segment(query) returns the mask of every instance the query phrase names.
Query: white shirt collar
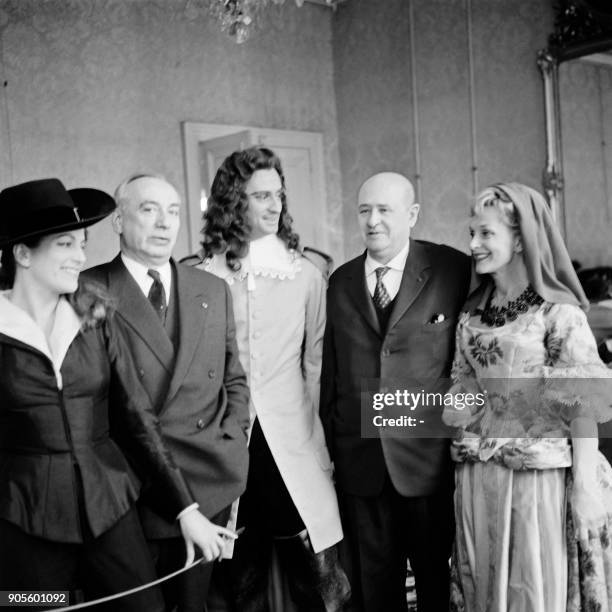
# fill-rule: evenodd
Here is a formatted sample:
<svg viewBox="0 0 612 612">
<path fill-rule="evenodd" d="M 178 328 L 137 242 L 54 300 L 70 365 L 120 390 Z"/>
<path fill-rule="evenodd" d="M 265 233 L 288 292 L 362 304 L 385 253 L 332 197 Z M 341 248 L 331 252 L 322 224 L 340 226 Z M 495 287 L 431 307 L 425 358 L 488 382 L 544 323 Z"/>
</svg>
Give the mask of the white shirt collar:
<svg viewBox="0 0 612 612">
<path fill-rule="evenodd" d="M 366 277 L 373 273 L 379 267 L 384 266 L 403 273 L 409 252 L 410 241 L 407 241 L 406 245 L 400 250 L 398 254 L 391 259 L 388 263 L 383 264 L 374 259 L 367 251 L 365 262 L 365 271 Z"/>
<path fill-rule="evenodd" d="M 164 288 L 166 295 L 166 301 L 169 302 L 171 293 L 172 273 L 171 265 L 169 261 L 160 267 L 148 267 L 141 263 L 130 258 L 121 252 L 121 258 L 127 269 L 139 286 L 146 297 L 153 283 L 153 279 L 148 274 L 148 270 L 151 269 L 158 271 L 160 275 L 160 279 Z"/>
</svg>

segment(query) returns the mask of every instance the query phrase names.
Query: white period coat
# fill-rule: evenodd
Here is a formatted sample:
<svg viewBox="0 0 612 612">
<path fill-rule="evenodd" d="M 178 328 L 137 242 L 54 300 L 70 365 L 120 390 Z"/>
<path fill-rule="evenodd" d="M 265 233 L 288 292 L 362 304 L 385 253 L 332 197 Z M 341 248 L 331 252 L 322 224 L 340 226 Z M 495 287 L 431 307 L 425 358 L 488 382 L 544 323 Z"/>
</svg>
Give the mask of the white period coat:
<svg viewBox="0 0 612 612">
<path fill-rule="evenodd" d="M 300 254 L 289 250 L 275 234 L 251 242 L 249 255 L 243 259 L 241 271 L 233 272 L 226 265 L 225 255 L 217 255 L 198 266 L 228 281 L 232 295 L 240 360 L 247 374 L 251 393 L 251 421 L 257 416 L 269 447 L 291 497 L 306 527 L 314 550 L 318 552 L 335 544 L 343 538 L 336 495 L 332 480 L 332 469 L 318 412 L 322 344 L 325 322 L 325 282 L 319 270 Z"/>
</svg>

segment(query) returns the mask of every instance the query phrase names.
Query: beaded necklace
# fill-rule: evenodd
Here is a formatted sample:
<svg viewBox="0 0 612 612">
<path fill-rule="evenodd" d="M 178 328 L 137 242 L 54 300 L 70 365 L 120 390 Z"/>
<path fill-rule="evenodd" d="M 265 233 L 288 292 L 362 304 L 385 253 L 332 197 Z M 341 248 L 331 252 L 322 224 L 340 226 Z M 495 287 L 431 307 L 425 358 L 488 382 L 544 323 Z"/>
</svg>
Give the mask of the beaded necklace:
<svg viewBox="0 0 612 612">
<path fill-rule="evenodd" d="M 492 306 L 492 301 L 493 291 L 489 296 L 485 305 L 484 309 L 477 309 L 476 313 L 481 315 L 481 322 L 491 327 L 501 327 L 508 321 L 512 321 L 516 320 L 519 314 L 523 314 L 527 312 L 531 306 L 543 304 L 544 300 L 541 298 L 529 284 L 526 289 L 516 298 L 508 303 L 504 306 Z"/>
</svg>

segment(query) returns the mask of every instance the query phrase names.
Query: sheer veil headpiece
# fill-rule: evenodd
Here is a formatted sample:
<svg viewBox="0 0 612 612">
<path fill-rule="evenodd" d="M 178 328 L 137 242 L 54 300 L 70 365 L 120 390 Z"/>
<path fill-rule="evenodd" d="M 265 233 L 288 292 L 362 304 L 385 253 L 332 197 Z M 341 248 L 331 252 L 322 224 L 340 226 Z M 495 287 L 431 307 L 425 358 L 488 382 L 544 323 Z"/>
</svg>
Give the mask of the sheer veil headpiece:
<svg viewBox="0 0 612 612">
<path fill-rule="evenodd" d="M 543 196 L 535 190 L 520 183 L 512 182 L 495 184 L 481 193 L 479 199 L 486 195 L 499 198 L 503 202 L 512 202 L 518 221 L 523 248 L 523 256 L 530 284 L 537 293 L 547 302 L 578 305 L 587 311 L 589 304 L 573 266 L 559 229 L 553 219 L 549 208 Z M 477 289 L 468 297 L 467 310 L 472 310 L 479 304 L 486 293 L 491 281 L 485 278 L 478 278 Z"/>
</svg>

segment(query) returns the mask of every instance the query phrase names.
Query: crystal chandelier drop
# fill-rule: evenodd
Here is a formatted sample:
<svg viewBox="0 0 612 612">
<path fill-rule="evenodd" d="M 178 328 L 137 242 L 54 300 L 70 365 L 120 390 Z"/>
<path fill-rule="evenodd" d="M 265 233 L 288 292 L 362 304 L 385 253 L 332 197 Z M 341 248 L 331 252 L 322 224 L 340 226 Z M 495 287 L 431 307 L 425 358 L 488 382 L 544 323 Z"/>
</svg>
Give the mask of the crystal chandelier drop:
<svg viewBox="0 0 612 612">
<path fill-rule="evenodd" d="M 210 0 L 209 8 L 210 12 L 219 22 L 221 26 L 221 30 L 228 33 L 239 44 L 244 42 L 248 39 L 249 35 L 259 13 L 269 5 L 280 5 L 284 4 L 285 0 Z M 299 7 L 303 6 L 304 0 L 295 0 L 296 5 Z M 334 0 L 324 0 L 324 3 L 333 6 Z"/>
</svg>

